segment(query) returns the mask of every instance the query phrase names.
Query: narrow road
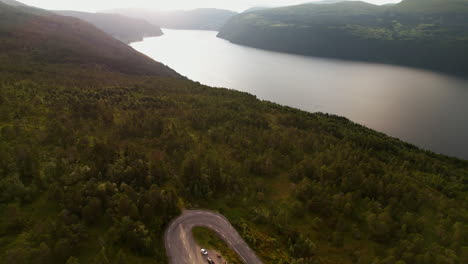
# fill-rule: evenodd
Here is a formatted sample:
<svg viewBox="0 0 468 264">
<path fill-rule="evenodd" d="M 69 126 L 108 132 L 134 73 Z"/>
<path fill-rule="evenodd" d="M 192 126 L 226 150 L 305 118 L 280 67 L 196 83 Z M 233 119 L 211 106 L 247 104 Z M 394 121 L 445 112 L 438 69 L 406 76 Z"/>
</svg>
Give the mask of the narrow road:
<svg viewBox="0 0 468 264">
<path fill-rule="evenodd" d="M 193 227 L 203 227 L 211 229 L 219 235 L 239 256 L 246 264 L 262 264 L 262 262 L 250 248 L 226 218 L 223 216 L 214 212 L 198 210 L 186 210 L 170 224 L 165 233 L 165 245 L 170 264 L 206 264 L 207 262 L 200 252 L 200 248 L 196 243 L 192 233 Z M 217 260 L 212 257 L 215 261 Z"/>
</svg>

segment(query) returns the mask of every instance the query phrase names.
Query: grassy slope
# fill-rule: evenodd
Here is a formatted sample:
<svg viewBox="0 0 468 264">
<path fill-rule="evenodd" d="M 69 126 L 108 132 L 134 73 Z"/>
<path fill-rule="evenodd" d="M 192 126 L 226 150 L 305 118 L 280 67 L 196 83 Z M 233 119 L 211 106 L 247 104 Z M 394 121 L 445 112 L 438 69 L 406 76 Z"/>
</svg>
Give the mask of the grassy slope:
<svg viewBox="0 0 468 264">
<path fill-rule="evenodd" d="M 316 56 L 397 64 L 441 71 L 464 76 L 468 76 L 468 67 L 464 49 L 467 43 L 468 17 L 467 0 L 433 0 L 429 1 L 407 0 L 399 4 L 387 6 L 377 6 L 361 2 L 347 2 L 325 5 L 310 4 L 272 9 L 239 15 L 230 20 L 220 31 L 218 36 L 236 43 L 269 49 Z"/>
<path fill-rule="evenodd" d="M 311 114 L 261 101 L 245 93 L 207 87 L 182 78 L 169 69 L 141 55 L 86 23 L 71 18 L 33 16 L 0 4 L 0 204 L 0 263 L 64 263 L 73 255 L 83 263 L 166 263 L 162 237 L 166 222 L 178 214 L 179 206 L 217 210 L 226 215 L 266 263 L 392 263 L 466 263 L 468 250 L 467 162 L 433 154 L 352 123 L 343 118 L 321 114 Z"/>
<path fill-rule="evenodd" d="M 142 40 L 144 37 L 157 36 L 163 35 L 160 28 L 144 20 L 136 19 L 120 15 L 78 12 L 72 11 L 57 11 L 56 13 L 62 15 L 75 17 L 81 19 L 90 23 L 107 33 L 126 43 L 138 41 Z"/>
</svg>

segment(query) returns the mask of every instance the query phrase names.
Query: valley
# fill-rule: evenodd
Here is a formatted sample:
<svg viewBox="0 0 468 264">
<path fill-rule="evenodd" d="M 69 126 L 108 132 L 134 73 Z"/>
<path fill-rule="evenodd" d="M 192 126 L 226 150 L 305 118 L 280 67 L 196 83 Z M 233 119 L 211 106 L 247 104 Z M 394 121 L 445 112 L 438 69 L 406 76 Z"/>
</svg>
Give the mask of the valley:
<svg viewBox="0 0 468 264">
<path fill-rule="evenodd" d="M 152 58 L 165 64 L 192 80 L 215 87 L 224 87 L 250 93 L 262 100 L 266 100 L 311 112 L 321 112 L 334 114 L 346 117 L 353 121 L 394 137 L 399 138 L 431 151 L 468 159 L 468 126 L 466 97 L 468 98 L 468 81 L 432 72 L 380 64 L 363 63 L 334 60 L 267 51 L 234 44 L 216 37 L 217 32 L 172 30 L 164 29 L 165 35 L 161 37 L 149 38 L 142 42 L 133 43 L 132 47 Z M 192 43 L 188 47 L 185 43 Z"/>
<path fill-rule="evenodd" d="M 342 116 L 346 112 L 365 117 L 376 114 L 375 120 L 405 131 L 414 122 L 416 128 L 428 122 L 428 129 L 416 131 L 421 138 L 427 136 L 449 151 L 459 152 L 455 145 L 467 143 L 459 138 L 450 142 L 434 136 L 438 133 L 463 133 L 465 118 L 466 81 L 431 72 L 391 66 L 326 60 L 243 47 L 218 38 L 214 31 L 165 31 L 164 35 L 128 45 L 94 24 L 75 17 L 57 15 L 49 11 L 19 4 L 12 0 L 1 0 L 0 5 L 0 263 L 31 264 L 124 264 L 170 263 L 178 253 L 193 255 L 198 248 L 191 227 L 207 227 L 219 235 L 244 262 L 272 264 L 406 264 L 468 264 L 468 160 L 435 153 L 370 128 Z M 97 9 L 100 2 L 88 3 L 72 1 L 66 5 Z M 195 261 L 204 262 L 199 250 Z M 417 123 L 412 113 L 426 122 Z"/>
</svg>

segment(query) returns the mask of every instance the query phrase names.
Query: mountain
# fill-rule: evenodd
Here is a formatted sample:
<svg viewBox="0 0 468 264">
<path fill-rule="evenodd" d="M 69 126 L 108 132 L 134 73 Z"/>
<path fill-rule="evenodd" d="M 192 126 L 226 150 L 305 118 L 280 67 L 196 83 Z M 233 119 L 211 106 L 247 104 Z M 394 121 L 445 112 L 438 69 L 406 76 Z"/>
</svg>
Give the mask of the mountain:
<svg viewBox="0 0 468 264">
<path fill-rule="evenodd" d="M 8 51 L 7 58 L 17 62 L 32 63 L 32 61 L 48 64 L 66 65 L 70 64 L 94 67 L 100 67 L 124 73 L 134 73 L 156 75 L 178 76 L 175 72 L 130 48 L 125 44 L 107 35 L 92 25 L 76 18 L 66 17 L 43 11 L 43 15 L 36 15 L 14 7 L 2 5 L 0 31 L 2 35 L 3 51 Z M 16 30 L 10 30 L 14 25 Z"/>
<path fill-rule="evenodd" d="M 3 4 L 15 7 L 20 10 L 24 12 L 39 15 L 50 15 L 50 13 L 48 11 L 30 6 L 29 6 L 18 1 L 12 0 L 0 0 L 0 3 L 4 3 Z"/>
<path fill-rule="evenodd" d="M 197 9 L 185 11 L 155 11 L 143 9 L 122 9 L 103 11 L 106 13 L 116 13 L 132 17 L 144 19 L 154 24 L 164 28 L 177 29 L 208 30 L 217 30 L 223 26 L 225 22 L 238 13 L 227 10 L 208 8 L 200 8 L 202 9 Z"/>
<path fill-rule="evenodd" d="M 303 4 L 329 4 L 341 2 L 347 1 L 349 0 L 324 0 L 320 1 L 316 1 L 305 3 Z M 273 7 L 264 7 L 261 6 L 257 7 L 253 7 L 248 9 L 241 13 L 247 13 L 251 12 L 258 11 L 266 10 L 271 8 Z"/>
<path fill-rule="evenodd" d="M 333 4 L 342 2 L 346 1 L 350 1 L 348 0 L 320 0 L 322 1 L 317 1 L 305 3 L 308 4 Z"/>
<path fill-rule="evenodd" d="M 15 6 L 26 6 L 26 5 L 20 2 L 13 0 L 0 0 L 0 2 L 1 2 L 8 5 Z"/>
<path fill-rule="evenodd" d="M 468 54 L 464 51 L 468 43 L 468 0 L 405 0 L 398 4 L 378 6 L 362 2 L 344 2 L 324 5 L 310 4 L 264 10 L 235 16 L 222 28 L 218 36 L 234 43 L 272 50 L 313 56 L 393 64 L 427 69 L 462 76 L 468 76 Z"/>
<path fill-rule="evenodd" d="M 54 11 L 54 13 L 65 16 L 70 16 L 78 18 L 92 24 L 103 31 L 122 41 L 123 42 L 128 43 L 141 40 L 145 37 L 154 36 L 159 36 L 163 34 L 160 28 L 143 20 L 126 17 L 121 15 L 90 13 L 71 11 Z M 29 6 L 14 0 L 0 0 L 1 2 L 11 6 L 15 6 L 25 12 L 33 14 L 48 16 L 52 15 L 52 11 L 48 11 Z"/>
<path fill-rule="evenodd" d="M 449 0 L 445 1 L 441 0 L 405 0 L 397 5 L 395 5 L 393 9 L 399 12 L 405 13 L 409 12 L 414 13 L 421 15 L 443 15 L 448 16 L 451 14 L 461 15 L 465 15 L 468 11 L 468 1 L 464 0 Z"/>
<path fill-rule="evenodd" d="M 305 3 L 308 4 L 329 4 L 341 2 L 347 1 L 349 0 L 324 0 L 320 1 L 317 1 Z M 253 7 L 248 9 L 241 13 L 247 13 L 251 12 L 258 11 L 266 10 L 271 8 L 273 7 L 264 7 L 261 6 L 257 7 Z"/>
<path fill-rule="evenodd" d="M 271 8 L 269 7 L 262 7 L 258 6 L 260 7 L 253 7 L 248 9 L 243 12 L 243 13 L 247 13 L 257 11 L 265 10 Z"/>
<path fill-rule="evenodd" d="M 185 208 L 203 208 L 218 211 L 227 217 L 246 241 L 265 263 L 416 263 L 468 263 L 468 162 L 428 152 L 353 123 L 344 118 L 320 113 L 309 113 L 260 100 L 249 94 L 226 89 L 208 87 L 182 77 L 170 69 L 148 58 L 82 20 L 56 15 L 36 15 L 0 3 L 0 263 L 30 264 L 117 263 L 167 263 L 163 242 L 164 229 Z"/>
<path fill-rule="evenodd" d="M 122 15 L 98 13 L 90 13 L 71 11 L 54 11 L 60 15 L 76 17 L 94 25 L 98 28 L 118 39 L 126 43 L 128 43 L 142 40 L 145 37 L 159 36 L 163 34 L 160 28 L 144 20 L 127 17 Z"/>
</svg>

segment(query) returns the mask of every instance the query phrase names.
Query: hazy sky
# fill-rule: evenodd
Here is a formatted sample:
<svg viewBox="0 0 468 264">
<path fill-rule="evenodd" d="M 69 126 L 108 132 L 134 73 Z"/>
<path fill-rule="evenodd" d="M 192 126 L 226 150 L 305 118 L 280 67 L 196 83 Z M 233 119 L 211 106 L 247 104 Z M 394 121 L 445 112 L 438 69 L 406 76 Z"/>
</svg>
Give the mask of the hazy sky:
<svg viewBox="0 0 468 264">
<path fill-rule="evenodd" d="M 208 7 L 229 9 L 237 11 L 241 11 L 254 6 L 275 6 L 299 4 L 306 2 L 311 2 L 317 0 L 22 0 L 19 1 L 29 5 L 52 10 L 67 10 L 90 11 L 95 11 L 107 9 L 126 7 L 139 7 L 159 9 L 189 9 L 203 7 Z M 393 2 L 400 2 L 400 0 L 368 0 L 366 1 L 376 4 L 381 4 Z"/>
</svg>

